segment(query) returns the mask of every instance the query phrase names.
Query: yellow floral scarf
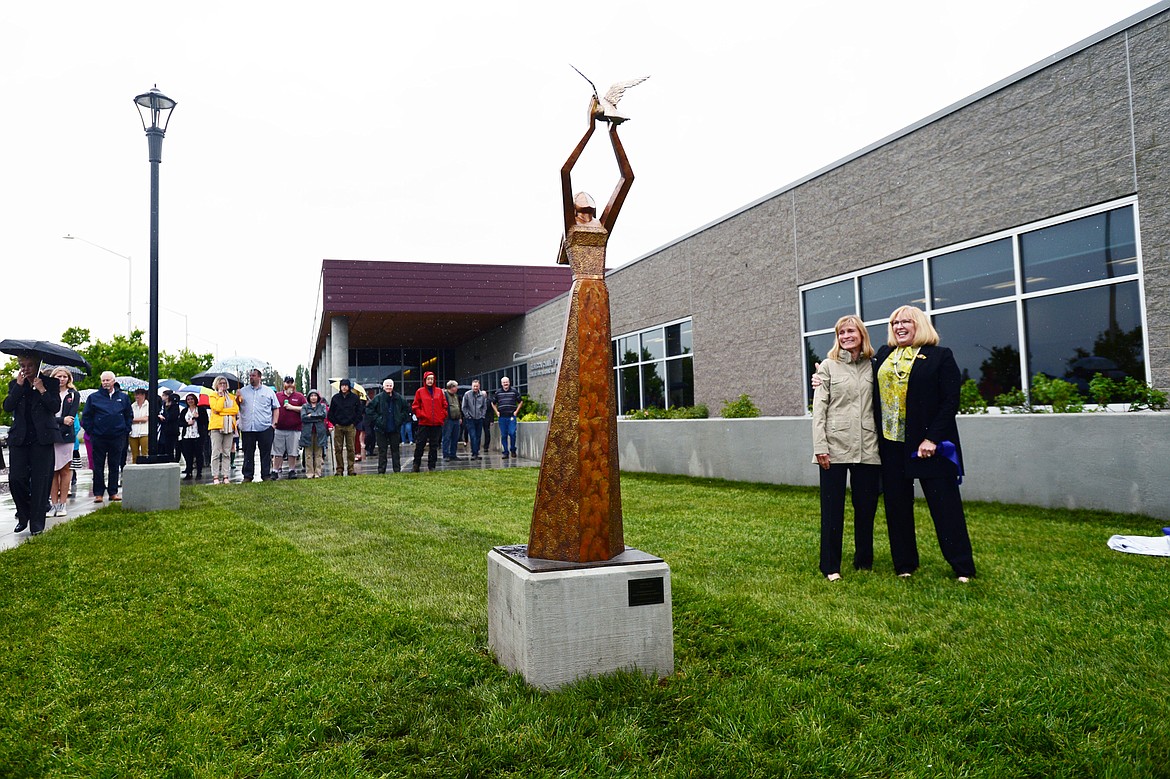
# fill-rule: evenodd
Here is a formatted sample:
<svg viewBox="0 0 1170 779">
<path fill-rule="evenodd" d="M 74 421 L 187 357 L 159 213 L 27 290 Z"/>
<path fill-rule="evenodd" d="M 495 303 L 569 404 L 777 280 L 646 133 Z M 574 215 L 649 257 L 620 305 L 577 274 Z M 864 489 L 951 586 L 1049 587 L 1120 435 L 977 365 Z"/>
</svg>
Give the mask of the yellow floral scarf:
<svg viewBox="0 0 1170 779">
<path fill-rule="evenodd" d="M 878 369 L 878 387 L 882 411 L 882 434 L 886 440 L 904 442 L 906 433 L 906 398 L 909 376 L 919 351 L 919 347 L 899 347 L 892 351 Z"/>
</svg>

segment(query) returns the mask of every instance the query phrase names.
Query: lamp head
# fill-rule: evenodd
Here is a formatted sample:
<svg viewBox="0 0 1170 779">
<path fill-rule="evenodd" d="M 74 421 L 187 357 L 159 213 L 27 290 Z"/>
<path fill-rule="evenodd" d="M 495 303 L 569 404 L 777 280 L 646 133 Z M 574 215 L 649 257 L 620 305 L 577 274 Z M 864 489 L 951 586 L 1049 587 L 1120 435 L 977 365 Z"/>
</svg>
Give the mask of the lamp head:
<svg viewBox="0 0 1170 779">
<path fill-rule="evenodd" d="M 165 134 L 171 113 L 177 104 L 174 100 L 161 93 L 155 85 L 151 90 L 135 97 L 134 101 L 138 108 L 144 131 L 157 131 Z"/>
</svg>

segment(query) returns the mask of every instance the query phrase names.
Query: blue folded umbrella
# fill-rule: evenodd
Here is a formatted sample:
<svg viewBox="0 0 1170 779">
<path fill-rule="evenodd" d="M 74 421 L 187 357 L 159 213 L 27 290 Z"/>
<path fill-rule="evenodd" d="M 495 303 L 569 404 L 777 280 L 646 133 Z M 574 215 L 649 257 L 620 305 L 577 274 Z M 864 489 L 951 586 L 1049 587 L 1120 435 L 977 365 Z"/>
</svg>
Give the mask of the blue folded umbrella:
<svg viewBox="0 0 1170 779">
<path fill-rule="evenodd" d="M 941 455 L 953 462 L 958 471 L 957 483 L 962 485 L 963 477 L 963 469 L 958 457 L 956 448 L 953 442 L 948 440 L 944 440 L 937 445 L 936 453 Z M 919 456 L 916 448 L 910 456 L 915 458 Z"/>
</svg>

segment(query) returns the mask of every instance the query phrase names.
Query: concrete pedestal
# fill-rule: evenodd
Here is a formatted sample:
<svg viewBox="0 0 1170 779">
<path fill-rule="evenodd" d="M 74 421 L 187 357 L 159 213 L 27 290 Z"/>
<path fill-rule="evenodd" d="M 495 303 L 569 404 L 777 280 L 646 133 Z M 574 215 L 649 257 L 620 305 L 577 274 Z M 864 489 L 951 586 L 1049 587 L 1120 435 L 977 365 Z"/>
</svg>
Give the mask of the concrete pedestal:
<svg viewBox="0 0 1170 779">
<path fill-rule="evenodd" d="M 631 548 L 606 563 L 565 563 L 527 558 L 523 546 L 493 548 L 488 555 L 489 645 L 501 665 L 522 675 L 528 683 L 543 690 L 553 690 L 578 679 L 623 670 L 636 670 L 651 676 L 671 675 L 674 669 L 670 570 L 665 561 Z"/>
<path fill-rule="evenodd" d="M 164 463 L 160 464 L 129 464 L 123 469 L 121 491 L 123 499 L 122 506 L 124 510 L 145 512 L 159 510 L 176 509 L 180 508 L 180 475 L 181 469 L 179 463 Z"/>
</svg>

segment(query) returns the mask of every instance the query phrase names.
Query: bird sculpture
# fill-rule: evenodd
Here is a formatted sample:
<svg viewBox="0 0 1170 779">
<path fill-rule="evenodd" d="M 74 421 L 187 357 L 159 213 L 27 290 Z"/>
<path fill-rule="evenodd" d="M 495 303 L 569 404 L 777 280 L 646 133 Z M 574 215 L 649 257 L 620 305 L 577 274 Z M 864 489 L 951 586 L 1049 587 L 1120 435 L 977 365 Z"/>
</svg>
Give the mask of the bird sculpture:
<svg viewBox="0 0 1170 779">
<path fill-rule="evenodd" d="M 578 69 L 570 64 L 572 68 L 588 82 L 593 89 L 593 96 L 590 107 L 590 116 L 616 125 L 630 119 L 617 111 L 617 105 L 628 88 L 635 86 L 646 80 L 649 76 L 615 83 L 609 88 L 604 97 L 599 96 L 597 89 L 594 83 Z"/>
</svg>

